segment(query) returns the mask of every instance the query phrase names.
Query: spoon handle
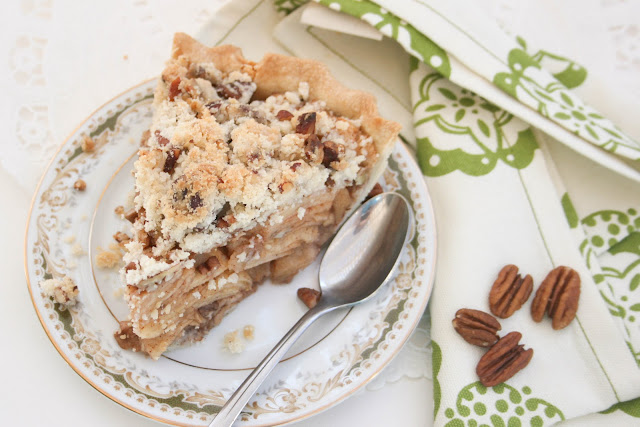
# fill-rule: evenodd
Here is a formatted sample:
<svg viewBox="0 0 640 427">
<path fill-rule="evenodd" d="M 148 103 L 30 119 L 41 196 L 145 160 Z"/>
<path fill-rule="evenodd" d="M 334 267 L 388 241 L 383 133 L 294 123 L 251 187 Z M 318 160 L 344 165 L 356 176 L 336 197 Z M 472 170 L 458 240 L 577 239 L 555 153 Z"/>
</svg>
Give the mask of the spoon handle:
<svg viewBox="0 0 640 427">
<path fill-rule="evenodd" d="M 231 426 L 246 404 L 274 368 L 284 356 L 290 348 L 308 327 L 312 323 L 319 317 L 332 309 L 322 303 L 322 298 L 315 307 L 307 311 L 300 319 L 276 345 L 255 369 L 251 373 L 238 388 L 210 424 L 209 427 L 227 427 Z"/>
</svg>

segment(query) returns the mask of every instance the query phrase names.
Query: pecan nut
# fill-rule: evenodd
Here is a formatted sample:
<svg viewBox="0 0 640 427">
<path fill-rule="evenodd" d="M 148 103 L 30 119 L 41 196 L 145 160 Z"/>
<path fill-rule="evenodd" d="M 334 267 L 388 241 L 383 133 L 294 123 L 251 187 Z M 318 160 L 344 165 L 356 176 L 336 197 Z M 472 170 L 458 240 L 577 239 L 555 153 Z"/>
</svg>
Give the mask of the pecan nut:
<svg viewBox="0 0 640 427">
<path fill-rule="evenodd" d="M 316 112 L 305 113 L 301 114 L 298 118 L 298 123 L 296 127 L 296 133 L 303 134 L 314 134 L 316 125 Z"/>
<path fill-rule="evenodd" d="M 551 271 L 543 281 L 537 290 L 532 303 L 531 310 L 531 315 L 534 321 L 539 322 L 543 319 L 545 312 L 551 317 L 553 329 L 557 330 L 562 329 L 568 325 L 574 318 L 577 312 L 580 294 L 580 286 L 581 282 L 579 274 L 570 267 L 560 266 Z"/>
<path fill-rule="evenodd" d="M 297 290 L 297 295 L 300 300 L 310 309 L 314 307 L 317 303 L 321 295 L 320 291 L 314 289 L 302 287 Z"/>
<path fill-rule="evenodd" d="M 455 317 L 452 322 L 454 328 L 463 339 L 469 343 L 475 345 L 482 347 L 490 347 L 498 341 L 499 337 L 497 331 L 501 330 L 501 326 L 497 319 L 489 314 L 482 311 L 471 309 L 463 309 L 457 311 Z"/>
<path fill-rule="evenodd" d="M 504 319 L 509 317 L 525 303 L 531 294 L 533 287 L 533 282 L 531 276 L 527 274 L 523 279 L 518 272 L 518 267 L 510 264 L 503 267 L 493 285 L 489 294 L 489 304 L 491 312 L 496 316 Z"/>
<path fill-rule="evenodd" d="M 520 332 L 512 332 L 503 337 L 488 350 L 481 358 L 476 368 L 476 372 L 482 384 L 487 387 L 492 387 L 510 379 L 518 372 L 528 365 L 533 355 L 533 349 L 524 350 L 524 345 L 518 343 L 522 336 Z"/>
</svg>

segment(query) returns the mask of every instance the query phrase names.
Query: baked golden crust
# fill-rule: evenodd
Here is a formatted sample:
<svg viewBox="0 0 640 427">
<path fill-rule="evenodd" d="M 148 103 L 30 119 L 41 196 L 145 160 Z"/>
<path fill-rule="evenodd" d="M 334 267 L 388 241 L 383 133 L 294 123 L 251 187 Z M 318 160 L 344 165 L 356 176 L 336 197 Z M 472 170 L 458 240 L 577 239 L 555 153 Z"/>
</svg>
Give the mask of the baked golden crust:
<svg viewBox="0 0 640 427">
<path fill-rule="evenodd" d="M 335 79 L 326 66 L 318 61 L 270 53 L 265 55 L 263 59 L 256 64 L 254 81 L 257 85 L 255 96 L 261 100 L 273 94 L 296 90 L 301 83 L 305 82 L 309 84 L 309 100 L 321 100 L 325 102 L 327 109 L 345 117 L 362 120 L 362 127 L 372 137 L 379 153 L 385 153 L 392 147 L 401 128 L 399 123 L 383 119 L 379 115 L 375 98 L 370 94 L 361 91 L 348 88 Z M 386 163 L 386 156 L 381 160 Z"/>
<path fill-rule="evenodd" d="M 174 35 L 172 55 L 172 58 L 176 59 L 182 56 L 188 58 L 192 62 L 207 62 L 215 64 L 218 69 L 223 73 L 228 74 L 234 71 L 245 71 L 249 70 L 253 63 L 245 59 L 240 48 L 230 45 L 225 45 L 209 47 L 203 45 L 188 35 L 180 32 Z"/>
</svg>

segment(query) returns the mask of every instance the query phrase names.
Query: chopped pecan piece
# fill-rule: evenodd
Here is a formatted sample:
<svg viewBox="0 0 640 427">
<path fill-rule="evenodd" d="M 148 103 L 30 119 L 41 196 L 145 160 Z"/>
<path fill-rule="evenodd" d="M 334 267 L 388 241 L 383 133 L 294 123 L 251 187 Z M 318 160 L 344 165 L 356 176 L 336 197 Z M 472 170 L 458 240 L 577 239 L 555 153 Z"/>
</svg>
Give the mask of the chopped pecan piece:
<svg viewBox="0 0 640 427">
<path fill-rule="evenodd" d="M 138 212 L 134 209 L 136 208 L 131 208 L 131 209 L 125 212 L 124 214 L 124 218 L 128 220 L 129 222 L 134 223 L 138 217 Z"/>
<path fill-rule="evenodd" d="M 497 331 L 501 330 L 501 326 L 497 319 L 489 314 L 482 311 L 470 309 L 461 309 L 456 312 L 455 317 L 452 322 L 455 329 L 464 340 L 471 344 L 483 347 L 490 347 L 498 341 L 499 337 Z"/>
<path fill-rule="evenodd" d="M 313 289 L 304 287 L 297 290 L 297 295 L 300 300 L 310 309 L 314 307 L 317 303 L 321 295 L 320 291 Z"/>
<path fill-rule="evenodd" d="M 203 206 L 203 202 L 198 192 L 190 197 L 190 200 L 189 205 L 192 210 L 195 210 L 200 207 Z"/>
<path fill-rule="evenodd" d="M 178 77 L 172 81 L 169 88 L 169 97 L 170 101 L 174 101 L 174 98 L 179 95 L 181 91 L 180 90 L 179 86 L 181 82 L 181 81 L 180 77 Z"/>
<path fill-rule="evenodd" d="M 368 194 L 365 199 L 365 201 L 370 199 L 384 192 L 384 191 L 380 183 L 376 183 L 373 188 L 372 188 Z"/>
<path fill-rule="evenodd" d="M 307 137 L 305 144 L 305 154 L 308 160 L 315 163 L 322 163 L 324 158 L 324 145 L 319 139 L 317 135 L 312 134 Z"/>
<path fill-rule="evenodd" d="M 330 167 L 332 162 L 339 161 L 339 155 L 344 152 L 344 147 L 340 144 L 335 143 L 332 141 L 325 141 L 323 148 L 324 155 L 322 163 L 326 168 Z"/>
<path fill-rule="evenodd" d="M 137 351 L 141 351 L 142 347 L 141 341 L 139 337 L 134 333 L 132 325 L 125 321 L 120 322 L 120 327 L 118 331 L 114 334 L 114 337 L 122 349 L 127 350 Z"/>
<path fill-rule="evenodd" d="M 113 238 L 122 246 L 127 243 L 131 240 L 129 236 L 126 233 L 122 232 L 118 232 L 113 235 Z"/>
<path fill-rule="evenodd" d="M 329 176 L 325 182 L 325 187 L 326 185 L 329 189 L 330 188 L 334 187 L 335 183 L 335 181 Z"/>
<path fill-rule="evenodd" d="M 215 85 L 214 87 L 219 97 L 226 99 L 232 98 L 235 99 L 239 99 L 242 97 L 243 93 L 248 91 L 251 85 L 247 82 L 235 81 L 227 84 L 223 84 Z"/>
<path fill-rule="evenodd" d="M 173 174 L 177 160 L 181 153 L 181 150 L 177 148 L 173 148 L 168 151 L 167 156 L 163 169 L 164 172 L 171 174 Z"/>
<path fill-rule="evenodd" d="M 522 336 L 520 332 L 511 332 L 499 340 L 481 358 L 476 368 L 476 372 L 482 384 L 487 387 L 492 387 L 510 379 L 518 372 L 528 365 L 533 355 L 533 349 L 524 350 L 524 345 L 518 343 Z"/>
<path fill-rule="evenodd" d="M 523 279 L 518 272 L 518 267 L 510 264 L 503 267 L 492 287 L 489 296 L 489 304 L 491 312 L 495 315 L 501 318 L 508 318 L 526 302 L 532 292 L 533 286 L 532 276 L 526 275 Z"/>
<path fill-rule="evenodd" d="M 130 262 L 125 266 L 125 272 L 128 271 L 137 269 L 137 266 L 134 261 Z"/>
<path fill-rule="evenodd" d="M 73 188 L 78 191 L 84 191 L 86 188 L 86 182 L 84 181 L 85 180 L 79 179 L 74 183 Z"/>
<path fill-rule="evenodd" d="M 306 113 L 301 114 L 298 118 L 298 123 L 296 127 L 296 133 L 305 134 L 315 134 L 316 115 L 315 111 L 314 112 Z"/>
<path fill-rule="evenodd" d="M 290 167 L 291 170 L 295 172 L 297 169 L 301 164 L 300 162 L 297 162 L 293 163 Z"/>
<path fill-rule="evenodd" d="M 280 121 L 285 121 L 289 120 L 295 116 L 290 112 L 286 110 L 281 110 L 277 112 L 276 118 Z"/>
<path fill-rule="evenodd" d="M 557 330 L 562 329 L 568 325 L 575 317 L 578 307 L 579 302 L 581 281 L 578 273 L 570 267 L 560 266 L 551 271 L 543 281 L 536 292 L 531 307 L 531 314 L 534 321 L 539 322 L 543 319 L 545 312 L 551 317 L 553 329 Z"/>
<path fill-rule="evenodd" d="M 170 140 L 166 138 L 161 135 L 159 130 L 157 130 L 154 132 L 154 136 L 155 135 L 159 145 L 162 146 L 169 144 Z"/>
</svg>

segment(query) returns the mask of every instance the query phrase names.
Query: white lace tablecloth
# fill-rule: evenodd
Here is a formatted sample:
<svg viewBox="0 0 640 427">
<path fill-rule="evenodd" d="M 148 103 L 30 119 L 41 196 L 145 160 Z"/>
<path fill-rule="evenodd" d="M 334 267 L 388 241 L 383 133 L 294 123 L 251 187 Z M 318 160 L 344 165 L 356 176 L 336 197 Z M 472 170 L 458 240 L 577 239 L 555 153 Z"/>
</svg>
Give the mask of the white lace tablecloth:
<svg viewBox="0 0 640 427">
<path fill-rule="evenodd" d="M 24 281 L 22 262 L 23 233 L 30 197 L 45 166 L 57 147 L 88 114 L 110 98 L 143 80 L 154 77 L 168 56 L 173 34 L 178 31 L 196 34 L 224 1 L 155 2 L 144 0 L 115 0 L 107 2 L 73 2 L 69 0 L 21 0 L 4 3 L 0 24 L 1 37 L 0 48 L 0 122 L 5 135 L 1 140 L 0 173 L 0 236 L 4 294 L 0 301 L 0 313 L 4 342 L 0 358 L 4 370 L 0 408 L 7 425 L 118 425 L 127 426 L 152 425 L 152 421 L 143 419 L 108 401 L 74 374 L 50 344 L 34 313 Z M 482 0 L 501 26 L 516 35 L 523 26 L 547 25 L 555 43 L 565 43 L 567 49 L 582 55 L 575 58 L 594 72 L 616 77 L 610 80 L 612 92 L 624 99 L 622 105 L 640 105 L 640 3 L 630 0 L 570 1 L 550 7 L 537 7 L 542 1 Z M 363 390 L 344 403 L 300 424 L 309 425 L 425 426 L 431 422 L 433 412 L 429 326 L 426 315 L 411 339 L 397 358 Z M 539 10 L 555 10 L 553 16 L 536 16 Z M 590 49 L 570 49 L 575 45 L 590 46 Z M 596 416 L 590 423 L 599 424 Z"/>
</svg>

